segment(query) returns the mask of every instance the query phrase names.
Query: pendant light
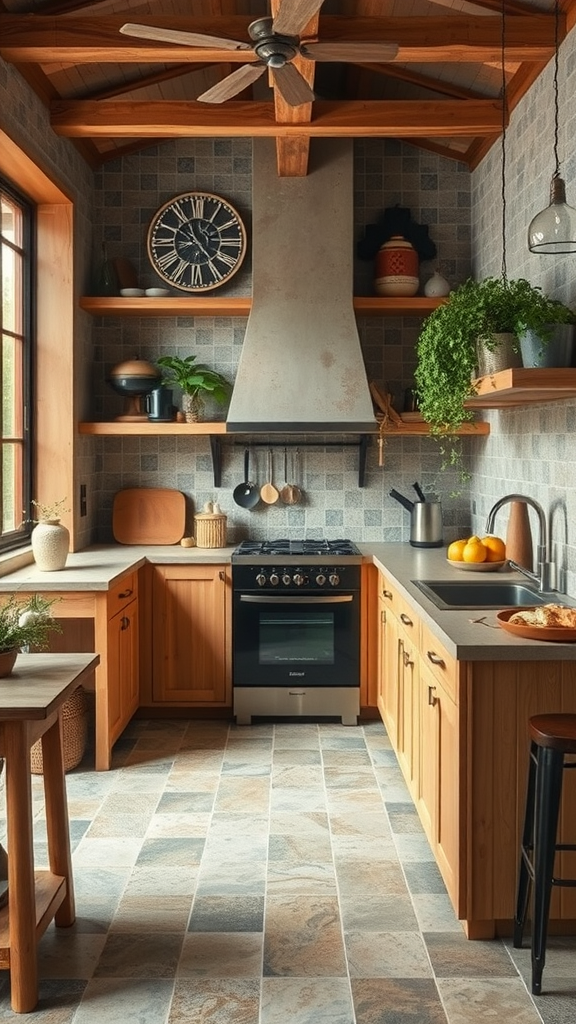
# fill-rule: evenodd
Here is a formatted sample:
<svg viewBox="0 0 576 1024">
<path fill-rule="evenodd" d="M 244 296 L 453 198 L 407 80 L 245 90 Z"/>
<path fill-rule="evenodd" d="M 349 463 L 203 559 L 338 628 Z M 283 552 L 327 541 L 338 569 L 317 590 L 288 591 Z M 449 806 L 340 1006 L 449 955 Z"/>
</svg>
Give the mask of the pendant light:
<svg viewBox="0 0 576 1024">
<path fill-rule="evenodd" d="M 528 229 L 528 246 L 530 251 L 537 254 L 567 254 L 576 252 L 576 210 L 566 203 L 566 189 L 564 180 L 560 175 L 560 167 L 558 153 L 559 118 L 558 83 L 559 27 L 559 0 L 555 0 L 555 47 L 554 70 L 554 148 L 555 170 L 551 180 L 550 195 L 550 204 L 533 218 Z"/>
</svg>

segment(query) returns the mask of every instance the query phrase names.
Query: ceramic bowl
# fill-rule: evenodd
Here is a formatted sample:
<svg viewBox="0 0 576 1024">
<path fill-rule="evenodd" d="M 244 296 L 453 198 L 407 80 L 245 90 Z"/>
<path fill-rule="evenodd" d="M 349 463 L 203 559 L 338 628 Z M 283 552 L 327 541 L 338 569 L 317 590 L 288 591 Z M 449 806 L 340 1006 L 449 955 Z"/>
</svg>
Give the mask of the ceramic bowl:
<svg viewBox="0 0 576 1024">
<path fill-rule="evenodd" d="M 153 287 L 145 289 L 145 295 L 149 297 L 161 297 L 169 295 L 169 289 L 158 287 Z"/>
<path fill-rule="evenodd" d="M 121 288 L 120 291 L 120 295 L 124 297 L 141 297 L 145 295 L 144 289 L 138 288 Z"/>
</svg>

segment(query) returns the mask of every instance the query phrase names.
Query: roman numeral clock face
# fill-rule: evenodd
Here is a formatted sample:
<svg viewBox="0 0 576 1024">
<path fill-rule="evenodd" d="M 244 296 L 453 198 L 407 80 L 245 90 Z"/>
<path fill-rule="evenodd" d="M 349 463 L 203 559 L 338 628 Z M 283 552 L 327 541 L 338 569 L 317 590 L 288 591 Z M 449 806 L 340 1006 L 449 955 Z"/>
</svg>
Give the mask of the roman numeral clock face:
<svg viewBox="0 0 576 1024">
<path fill-rule="evenodd" d="M 161 207 L 154 217 L 149 228 L 147 244 L 149 257 L 156 272 L 171 286 L 188 292 L 202 292 L 224 285 L 238 271 L 246 252 L 246 231 L 238 213 L 229 203 L 216 195 L 200 192 L 193 192 L 179 195 Z"/>
</svg>

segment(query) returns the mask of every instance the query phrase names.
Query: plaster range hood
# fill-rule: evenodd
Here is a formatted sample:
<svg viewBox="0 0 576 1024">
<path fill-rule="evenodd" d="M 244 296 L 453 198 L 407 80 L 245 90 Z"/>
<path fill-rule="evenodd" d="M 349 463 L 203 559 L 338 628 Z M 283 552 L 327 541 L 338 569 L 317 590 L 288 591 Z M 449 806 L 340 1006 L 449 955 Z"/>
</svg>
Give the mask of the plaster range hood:
<svg viewBox="0 0 576 1024">
<path fill-rule="evenodd" d="M 351 140 L 313 140 L 307 177 L 278 177 L 274 139 L 254 139 L 253 144 L 253 200 L 252 247 L 253 299 L 227 419 L 227 432 L 338 433 L 376 431 L 376 423 L 353 308 L 353 144 Z"/>
</svg>

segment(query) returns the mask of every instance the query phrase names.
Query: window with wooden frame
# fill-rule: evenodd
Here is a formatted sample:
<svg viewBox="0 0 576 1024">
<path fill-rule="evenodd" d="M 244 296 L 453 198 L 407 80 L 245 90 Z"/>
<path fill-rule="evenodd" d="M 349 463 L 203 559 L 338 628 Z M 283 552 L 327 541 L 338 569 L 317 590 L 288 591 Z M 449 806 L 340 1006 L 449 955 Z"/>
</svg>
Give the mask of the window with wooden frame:
<svg viewBox="0 0 576 1024">
<path fill-rule="evenodd" d="M 34 314 L 33 307 L 33 267 L 34 207 L 0 177 L 0 272 L 1 286 L 0 331 L 2 342 L 0 357 L 0 412 L 2 457 L 0 462 L 1 510 L 0 553 L 28 542 L 30 524 L 25 521 L 31 498 L 31 376 Z"/>
</svg>

